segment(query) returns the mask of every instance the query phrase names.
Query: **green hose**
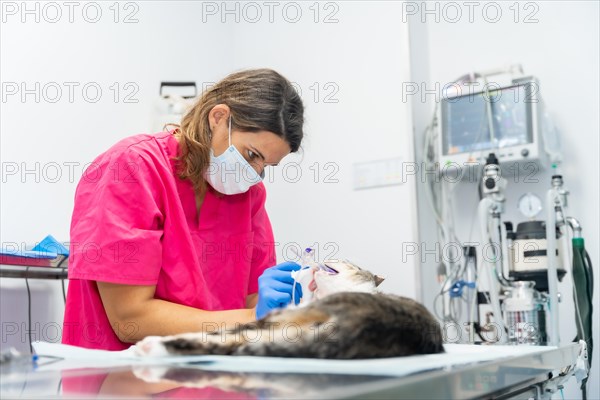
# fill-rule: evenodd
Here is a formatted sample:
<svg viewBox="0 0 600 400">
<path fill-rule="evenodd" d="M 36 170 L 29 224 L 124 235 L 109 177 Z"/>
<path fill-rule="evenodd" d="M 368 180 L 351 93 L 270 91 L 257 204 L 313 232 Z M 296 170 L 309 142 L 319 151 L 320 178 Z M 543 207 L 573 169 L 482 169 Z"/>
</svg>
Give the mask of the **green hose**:
<svg viewBox="0 0 600 400">
<path fill-rule="evenodd" d="M 583 238 L 572 238 L 573 252 L 573 294 L 576 306 L 576 318 L 577 334 L 576 341 L 581 340 L 585 340 L 587 344 L 588 360 L 589 365 L 591 365 L 593 344 L 592 337 L 592 307 L 593 285 L 593 272 L 590 258 L 585 249 Z M 582 381 L 582 390 L 585 390 L 585 386 L 587 382 L 587 378 Z"/>
</svg>

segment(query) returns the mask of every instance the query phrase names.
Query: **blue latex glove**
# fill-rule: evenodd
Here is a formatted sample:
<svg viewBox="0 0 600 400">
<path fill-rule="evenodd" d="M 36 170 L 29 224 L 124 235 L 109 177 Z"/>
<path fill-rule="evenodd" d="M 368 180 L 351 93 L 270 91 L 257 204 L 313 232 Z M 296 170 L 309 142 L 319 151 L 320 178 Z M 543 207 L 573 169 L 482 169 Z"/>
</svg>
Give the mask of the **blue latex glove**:
<svg viewBox="0 0 600 400">
<path fill-rule="evenodd" d="M 258 279 L 258 300 L 256 308 L 256 318 L 260 319 L 266 315 L 272 310 L 285 307 L 292 302 L 293 279 L 290 272 L 298 270 L 302 267 L 294 262 L 285 262 L 266 269 Z M 302 295 L 302 289 L 299 283 L 295 286 L 295 303 L 298 304 Z"/>
</svg>

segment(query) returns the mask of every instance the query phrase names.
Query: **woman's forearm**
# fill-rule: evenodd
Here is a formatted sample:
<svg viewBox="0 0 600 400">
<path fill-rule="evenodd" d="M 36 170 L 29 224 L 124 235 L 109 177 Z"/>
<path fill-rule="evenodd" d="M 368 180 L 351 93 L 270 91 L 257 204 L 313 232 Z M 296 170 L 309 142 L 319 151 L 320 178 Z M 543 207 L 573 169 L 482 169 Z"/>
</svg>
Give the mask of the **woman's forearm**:
<svg viewBox="0 0 600 400">
<path fill-rule="evenodd" d="M 126 285 L 103 282 L 97 282 L 97 286 L 108 318 L 115 333 L 121 341 L 128 343 L 134 343 L 148 336 L 163 336 L 189 332 L 212 331 L 219 329 L 231 329 L 240 324 L 251 322 L 255 320 L 255 309 L 251 308 L 220 311 L 208 311 L 154 298 L 155 286 L 140 286 Z M 256 302 L 248 302 L 248 306 Z"/>
<path fill-rule="evenodd" d="M 240 309 L 220 311 L 208 311 L 157 299 L 150 299 L 137 311 L 132 310 L 129 316 L 118 318 L 118 323 L 115 332 L 122 342 L 134 343 L 150 335 L 163 336 L 190 332 L 211 331 L 222 329 L 231 329 L 240 324 L 251 322 L 255 320 L 255 309 Z"/>
</svg>

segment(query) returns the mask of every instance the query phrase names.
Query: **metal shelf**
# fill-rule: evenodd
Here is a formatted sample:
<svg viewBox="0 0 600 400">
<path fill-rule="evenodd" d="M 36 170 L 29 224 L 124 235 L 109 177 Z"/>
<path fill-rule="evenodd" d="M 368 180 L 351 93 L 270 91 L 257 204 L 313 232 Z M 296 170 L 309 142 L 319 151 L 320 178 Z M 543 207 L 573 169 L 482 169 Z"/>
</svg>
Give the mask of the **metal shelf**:
<svg viewBox="0 0 600 400">
<path fill-rule="evenodd" d="M 34 279 L 61 280 L 68 279 L 68 267 L 51 267 L 29 266 L 0 264 L 0 278 L 7 278 Z"/>
</svg>

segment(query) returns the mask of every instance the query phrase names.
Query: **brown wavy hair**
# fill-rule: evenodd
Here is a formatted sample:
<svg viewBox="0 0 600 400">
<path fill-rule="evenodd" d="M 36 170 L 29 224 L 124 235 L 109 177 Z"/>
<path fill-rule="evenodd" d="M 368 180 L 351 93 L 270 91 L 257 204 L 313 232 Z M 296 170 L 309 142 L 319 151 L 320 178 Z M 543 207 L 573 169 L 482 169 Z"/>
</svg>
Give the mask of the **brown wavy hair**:
<svg viewBox="0 0 600 400">
<path fill-rule="evenodd" d="M 276 71 L 269 69 L 254 69 L 234 72 L 204 92 L 196 103 L 184 116 L 174 132 L 180 139 L 181 151 L 178 159 L 178 174 L 181 179 L 190 179 L 196 191 L 202 193 L 207 189 L 203 175 L 209 164 L 211 144 L 208 115 L 214 106 L 225 103 L 230 109 L 232 120 L 232 129 L 250 132 L 269 131 L 283 138 L 289 144 L 292 153 L 298 151 L 303 138 L 304 108 L 301 98 L 290 82 Z"/>
</svg>

